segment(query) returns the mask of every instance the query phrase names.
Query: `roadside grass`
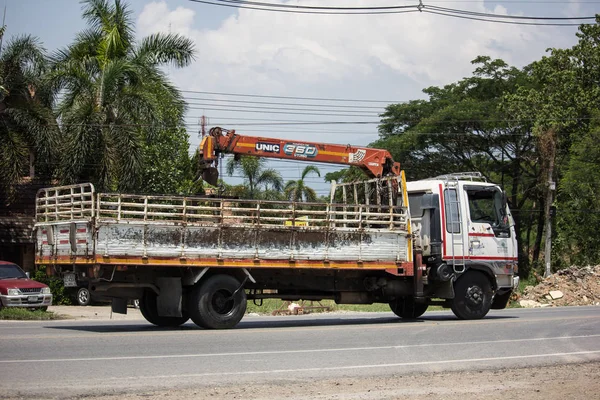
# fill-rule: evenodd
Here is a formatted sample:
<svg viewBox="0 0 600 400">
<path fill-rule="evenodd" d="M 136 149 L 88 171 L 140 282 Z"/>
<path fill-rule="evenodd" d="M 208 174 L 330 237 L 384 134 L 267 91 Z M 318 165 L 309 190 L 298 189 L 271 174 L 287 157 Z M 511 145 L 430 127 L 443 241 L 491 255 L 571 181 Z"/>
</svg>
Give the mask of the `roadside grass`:
<svg viewBox="0 0 600 400">
<path fill-rule="evenodd" d="M 45 311 L 41 310 L 32 310 L 24 308 L 4 308 L 0 310 L 0 320 L 51 320 L 60 319 L 60 316 L 52 312 Z"/>
<path fill-rule="evenodd" d="M 297 301 L 293 303 L 303 306 L 305 309 L 305 313 L 318 313 L 338 311 L 359 312 L 391 312 L 390 308 L 388 304 L 377 303 L 372 305 L 352 304 L 337 304 L 332 300 L 324 300 L 319 302 L 315 301 Z M 262 306 L 258 306 L 252 301 L 248 301 L 247 309 L 246 313 L 271 314 L 276 310 L 283 310 L 285 315 L 288 309 L 289 302 L 285 302 L 279 299 L 265 299 Z M 430 306 L 427 311 L 438 311 L 444 309 L 439 306 Z M 309 308 L 311 307 L 324 307 L 322 308 Z"/>
</svg>

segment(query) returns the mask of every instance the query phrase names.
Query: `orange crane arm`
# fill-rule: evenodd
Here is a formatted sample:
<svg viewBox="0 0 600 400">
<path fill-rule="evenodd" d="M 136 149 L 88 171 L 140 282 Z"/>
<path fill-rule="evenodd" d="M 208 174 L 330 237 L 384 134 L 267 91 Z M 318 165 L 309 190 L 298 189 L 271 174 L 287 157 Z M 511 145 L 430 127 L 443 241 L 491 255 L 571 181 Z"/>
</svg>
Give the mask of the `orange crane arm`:
<svg viewBox="0 0 600 400">
<path fill-rule="evenodd" d="M 213 162 L 217 162 L 219 153 L 225 153 L 301 161 L 326 163 L 357 166 L 367 173 L 371 177 L 376 178 L 384 176 L 399 176 L 401 172 L 399 163 L 394 161 L 390 153 L 386 150 L 355 146 L 269 138 L 240 135 L 233 130 L 228 131 L 218 127 L 211 128 L 208 135 L 203 137 L 200 147 L 200 153 L 205 167 L 209 167 Z M 211 183 L 211 179 L 204 179 Z"/>
</svg>

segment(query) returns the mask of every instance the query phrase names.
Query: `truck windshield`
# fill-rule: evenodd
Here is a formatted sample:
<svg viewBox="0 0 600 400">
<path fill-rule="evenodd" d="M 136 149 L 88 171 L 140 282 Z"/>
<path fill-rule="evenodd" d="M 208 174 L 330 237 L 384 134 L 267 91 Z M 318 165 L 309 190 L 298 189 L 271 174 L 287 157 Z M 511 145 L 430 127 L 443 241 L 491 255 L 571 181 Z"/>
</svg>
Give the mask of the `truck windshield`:
<svg viewBox="0 0 600 400">
<path fill-rule="evenodd" d="M 22 279 L 26 278 L 26 275 L 21 268 L 14 264 L 2 264 L 0 267 L 0 279 Z"/>
</svg>

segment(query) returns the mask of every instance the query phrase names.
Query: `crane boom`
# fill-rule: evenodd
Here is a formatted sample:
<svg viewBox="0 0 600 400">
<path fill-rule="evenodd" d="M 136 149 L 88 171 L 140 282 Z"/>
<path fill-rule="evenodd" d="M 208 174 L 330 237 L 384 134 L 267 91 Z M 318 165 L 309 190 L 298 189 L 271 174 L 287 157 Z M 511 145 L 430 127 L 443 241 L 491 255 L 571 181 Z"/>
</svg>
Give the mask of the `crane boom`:
<svg viewBox="0 0 600 400">
<path fill-rule="evenodd" d="M 204 136 L 200 145 L 201 160 L 204 165 L 204 178 L 208 183 L 215 184 L 218 177 L 216 170 L 211 164 L 217 163 L 219 154 L 224 153 L 262 157 L 344 165 L 352 165 L 360 168 L 367 173 L 370 177 L 377 178 L 384 176 L 398 176 L 401 172 L 399 163 L 394 161 L 391 155 L 387 150 L 326 143 L 290 140 L 240 135 L 233 130 L 226 130 L 219 127 L 211 128 L 208 135 Z"/>
</svg>

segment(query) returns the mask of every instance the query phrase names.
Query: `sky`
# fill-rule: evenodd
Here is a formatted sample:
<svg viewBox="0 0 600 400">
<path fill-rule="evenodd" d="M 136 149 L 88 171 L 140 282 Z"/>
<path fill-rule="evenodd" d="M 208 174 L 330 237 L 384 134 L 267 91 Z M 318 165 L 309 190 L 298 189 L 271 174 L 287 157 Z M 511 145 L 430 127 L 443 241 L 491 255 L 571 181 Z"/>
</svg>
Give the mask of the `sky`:
<svg viewBox="0 0 600 400">
<path fill-rule="evenodd" d="M 128 0 L 138 38 L 157 32 L 179 33 L 195 41 L 196 54 L 194 64 L 182 69 L 166 67 L 169 78 L 182 90 L 189 104 L 186 122 L 193 152 L 199 142 L 199 118 L 205 114 L 210 126 L 219 126 L 249 135 L 319 142 L 365 145 L 377 139 L 377 121 L 387 104 L 425 98 L 422 90 L 427 87 L 445 85 L 471 75 L 474 68 L 470 61 L 480 55 L 503 59 L 510 65 L 522 67 L 542 57 L 548 48 L 565 48 L 575 45 L 577 27 L 514 25 L 461 19 L 425 13 L 362 15 L 319 15 L 280 13 L 209 5 L 187 0 Z M 82 6 L 77 0 L 5 0 L 7 36 L 30 34 L 38 37 L 50 52 L 69 44 L 86 25 L 80 14 Z M 600 1 L 517 0 L 497 1 L 469 0 L 421 0 L 426 5 L 505 15 L 557 17 L 592 16 L 600 10 Z M 353 7 L 383 5 L 416 5 L 420 0 L 262 0 L 270 3 Z M 285 180 L 298 178 L 306 163 L 271 162 L 281 173 Z M 321 195 L 328 189 L 318 177 L 309 178 Z M 323 175 L 340 167 L 330 165 L 319 165 Z"/>
</svg>

